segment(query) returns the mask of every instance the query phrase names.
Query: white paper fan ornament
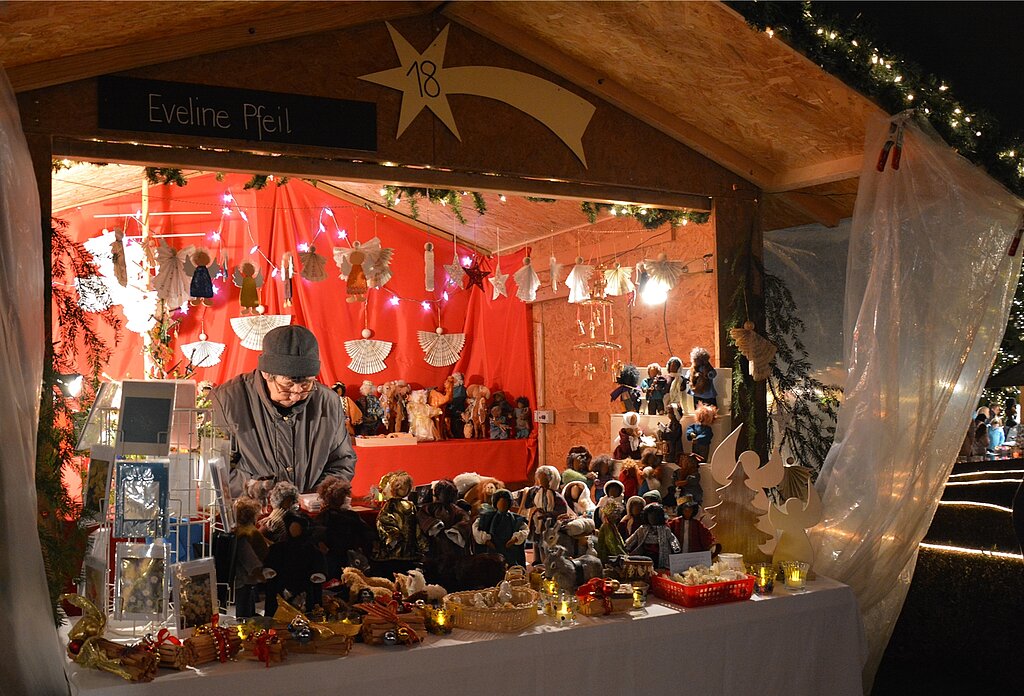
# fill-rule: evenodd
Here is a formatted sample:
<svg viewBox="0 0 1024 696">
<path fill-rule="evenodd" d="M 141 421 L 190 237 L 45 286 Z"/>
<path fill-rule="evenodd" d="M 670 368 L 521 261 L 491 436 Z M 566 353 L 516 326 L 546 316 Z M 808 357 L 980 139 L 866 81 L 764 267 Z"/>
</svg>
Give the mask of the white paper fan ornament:
<svg viewBox="0 0 1024 696">
<path fill-rule="evenodd" d="M 668 290 L 674 288 L 679 279 L 688 271 L 685 262 L 668 260 L 666 254 L 660 253 L 655 261 L 648 260 L 644 260 L 644 265 L 650 279 L 657 281 Z"/>
<path fill-rule="evenodd" d="M 391 342 L 371 339 L 372 333 L 369 329 L 363 329 L 361 339 L 349 340 L 344 343 L 346 352 L 352 359 L 348 366 L 350 370 L 359 374 L 371 374 L 383 371 L 386 367 L 384 360 L 390 353 L 394 344 Z"/>
<path fill-rule="evenodd" d="M 635 287 L 630 277 L 631 273 L 631 268 L 624 268 L 616 262 L 615 267 L 604 271 L 606 282 L 605 293 L 610 296 L 619 296 L 626 295 L 634 291 Z"/>
<path fill-rule="evenodd" d="M 589 280 L 593 270 L 593 266 L 585 265 L 583 257 L 576 257 L 575 264 L 566 279 L 565 283 L 569 290 L 568 303 L 577 303 L 590 298 L 589 285 Z"/>
<path fill-rule="evenodd" d="M 432 332 L 426 331 L 418 331 L 418 342 L 425 353 L 424 360 L 429 364 L 436 367 L 441 367 L 454 364 L 459 360 L 461 351 L 465 345 L 465 333 L 445 334 L 443 328 L 439 327 Z"/>
<path fill-rule="evenodd" d="M 523 259 L 523 266 L 513 275 L 518 287 L 516 295 L 519 299 L 525 302 L 532 302 L 536 300 L 536 295 L 537 289 L 541 286 L 541 282 L 535 270 L 533 269 L 531 257 L 527 256 Z"/>
<path fill-rule="evenodd" d="M 233 330 L 239 339 L 242 346 L 252 350 L 262 350 L 262 342 L 265 335 L 272 329 L 290 324 L 292 319 L 292 315 L 249 315 L 229 318 Z"/>
<path fill-rule="evenodd" d="M 182 345 L 181 348 L 184 355 L 194 367 L 199 368 L 211 367 L 220 363 L 222 355 L 225 349 L 226 345 L 222 343 L 208 341 L 206 333 L 199 333 L 199 341 Z"/>
</svg>

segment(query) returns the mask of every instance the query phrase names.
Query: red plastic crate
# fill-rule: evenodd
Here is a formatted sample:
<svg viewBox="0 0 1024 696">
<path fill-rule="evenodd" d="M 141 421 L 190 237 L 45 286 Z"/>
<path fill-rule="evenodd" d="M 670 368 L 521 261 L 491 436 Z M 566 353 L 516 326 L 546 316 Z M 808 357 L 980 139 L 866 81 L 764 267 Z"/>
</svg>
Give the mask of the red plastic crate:
<svg viewBox="0 0 1024 696">
<path fill-rule="evenodd" d="M 755 576 L 748 575 L 746 579 L 690 586 L 673 581 L 667 575 L 659 573 L 653 576 L 651 586 L 653 592 L 658 598 L 690 608 L 720 603 L 747 600 L 752 596 L 755 583 Z"/>
</svg>

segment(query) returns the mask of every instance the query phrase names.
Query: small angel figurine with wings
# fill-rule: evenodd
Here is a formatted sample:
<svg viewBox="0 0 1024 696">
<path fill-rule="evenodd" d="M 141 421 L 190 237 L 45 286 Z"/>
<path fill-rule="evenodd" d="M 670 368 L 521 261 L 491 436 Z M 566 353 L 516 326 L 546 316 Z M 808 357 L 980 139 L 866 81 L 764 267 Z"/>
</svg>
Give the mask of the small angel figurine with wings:
<svg viewBox="0 0 1024 696">
<path fill-rule="evenodd" d="M 156 250 L 156 256 L 159 267 L 153 282 L 158 297 L 166 302 L 168 307 L 176 309 L 182 306 L 189 298 L 189 281 L 184 268 L 184 263 L 192 252 L 192 246 L 181 250 L 176 250 L 161 239 Z"/>
<path fill-rule="evenodd" d="M 235 271 L 232 278 L 235 285 L 241 289 L 239 300 L 242 315 L 260 313 L 260 301 L 258 289 L 264 284 L 264 277 L 262 273 L 252 262 L 245 261 Z"/>
<path fill-rule="evenodd" d="M 197 248 L 189 255 L 184 264 L 184 271 L 191 279 L 189 289 L 189 303 L 194 306 L 201 303 L 206 306 L 212 306 L 214 293 L 212 282 L 212 277 L 218 275 L 220 268 L 217 263 L 212 261 L 210 254 L 205 248 Z"/>
<path fill-rule="evenodd" d="M 341 271 L 339 278 L 346 280 L 347 302 L 366 302 L 366 293 L 368 288 L 380 288 L 388 282 L 392 275 L 389 265 L 393 255 L 393 248 L 382 248 L 380 240 L 375 237 L 366 243 L 354 242 L 351 248 L 335 247 L 334 252 L 335 260 Z"/>
</svg>

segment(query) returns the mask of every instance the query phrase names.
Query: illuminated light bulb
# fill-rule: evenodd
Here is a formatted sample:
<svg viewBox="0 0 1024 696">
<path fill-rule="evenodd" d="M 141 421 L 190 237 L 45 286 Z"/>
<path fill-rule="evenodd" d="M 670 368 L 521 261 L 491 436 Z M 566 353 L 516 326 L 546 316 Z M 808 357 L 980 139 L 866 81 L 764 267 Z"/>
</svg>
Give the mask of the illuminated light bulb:
<svg viewBox="0 0 1024 696">
<path fill-rule="evenodd" d="M 772 28 L 768 27 L 765 29 L 765 33 L 770 37 L 768 38 L 773 38 L 774 34 L 774 32 Z"/>
<path fill-rule="evenodd" d="M 215 295 L 219 294 L 220 290 L 219 286 L 215 285 L 212 286 L 212 291 L 214 295 Z"/>
<path fill-rule="evenodd" d="M 399 205 L 400 204 L 402 200 L 401 196 L 397 196 L 395 199 L 395 205 Z"/>
<path fill-rule="evenodd" d="M 298 250 L 302 252 L 308 252 L 309 250 L 309 244 L 304 242 L 298 245 Z"/>
<path fill-rule="evenodd" d="M 851 41 L 851 42 L 854 47 L 859 47 L 859 43 L 855 39 Z"/>
<path fill-rule="evenodd" d="M 383 188 L 379 189 L 379 194 L 381 197 L 385 197 L 387 193 L 387 189 L 382 187 Z"/>
<path fill-rule="evenodd" d="M 392 296 L 390 300 L 389 299 L 390 304 L 394 306 L 398 306 L 400 301 L 398 297 L 396 296 Z"/>
<path fill-rule="evenodd" d="M 135 212 L 134 217 L 139 218 L 141 218 L 142 211 L 140 209 Z"/>
<path fill-rule="evenodd" d="M 926 107 L 924 109 L 925 114 L 930 114 L 930 109 Z"/>
<path fill-rule="evenodd" d="M 499 201 L 504 203 L 507 200 L 505 195 L 503 194 L 499 194 Z"/>
<path fill-rule="evenodd" d="M 971 123 L 971 119 L 972 120 L 970 116 L 966 116 L 963 120 L 967 123 Z"/>
<path fill-rule="evenodd" d="M 912 101 L 914 100 L 914 96 L 913 94 L 909 94 L 906 96 L 906 100 L 908 101 Z"/>
<path fill-rule="evenodd" d="M 640 208 L 639 212 L 640 212 L 641 215 L 647 215 L 649 211 L 648 210 L 647 208 Z"/>
<path fill-rule="evenodd" d="M 443 300 L 448 301 L 449 299 L 449 295 L 447 291 L 443 291 L 442 296 Z"/>
<path fill-rule="evenodd" d="M 951 120 L 950 122 L 951 126 L 955 128 L 959 126 L 959 122 L 956 120 Z"/>
<path fill-rule="evenodd" d="M 683 218 L 681 225 L 685 226 L 688 224 L 689 220 L 688 218 Z"/>
<path fill-rule="evenodd" d="M 614 206 L 613 205 L 610 211 L 613 216 L 617 216 L 618 214 L 618 209 Z"/>
<path fill-rule="evenodd" d="M 817 35 L 821 35 L 824 34 L 824 29 L 820 27 L 817 30 Z"/>
<path fill-rule="evenodd" d="M 444 199 L 441 199 L 439 202 L 442 207 L 446 207 L 447 203 L 448 202 Z"/>
<path fill-rule="evenodd" d="M 250 248 L 249 254 L 255 254 L 258 250 L 259 249 L 258 245 L 255 245 Z"/>
<path fill-rule="evenodd" d="M 319 225 L 319 232 L 323 233 L 326 229 L 325 225 L 321 222 Z"/>
<path fill-rule="evenodd" d="M 337 236 L 340 239 L 346 239 L 348 235 L 346 230 L 343 229 L 338 231 Z"/>
<path fill-rule="evenodd" d="M 334 218 L 334 214 L 333 211 L 329 208 L 324 208 L 324 213 L 330 217 Z"/>
<path fill-rule="evenodd" d="M 828 35 L 831 40 L 835 40 L 837 36 L 837 34 L 836 32 L 832 32 Z"/>
<path fill-rule="evenodd" d="M 944 84 L 941 84 L 938 89 L 943 92 L 948 90 L 948 86 Z"/>
<path fill-rule="evenodd" d="M 660 281 L 652 278 L 648 280 L 641 293 L 641 299 L 644 304 L 649 305 L 659 305 L 665 303 L 668 297 L 668 288 Z"/>
<path fill-rule="evenodd" d="M 885 62 L 885 68 L 888 69 L 892 69 L 892 64 L 887 62 L 886 64 Z"/>
<path fill-rule="evenodd" d="M 981 131 L 976 131 L 975 134 L 975 136 L 980 137 L 982 135 Z"/>
<path fill-rule="evenodd" d="M 879 61 L 879 57 L 876 55 L 872 55 L 871 58 L 871 63 L 877 65 Z"/>
<path fill-rule="evenodd" d="M 421 304 L 422 309 L 427 310 L 431 309 L 430 308 L 430 304 L 426 301 L 422 301 Z"/>
<path fill-rule="evenodd" d="M 222 208 L 222 215 L 229 215 L 231 214 L 231 210 L 230 208 L 226 206 Z"/>
<path fill-rule="evenodd" d="M 958 115 L 962 113 L 961 109 L 958 107 L 954 109 L 954 114 L 956 114 Z"/>
<path fill-rule="evenodd" d="M 271 275 L 272 278 L 276 278 L 278 274 L 278 270 L 276 267 L 272 270 Z"/>
<path fill-rule="evenodd" d="M 231 194 L 230 193 L 226 193 L 222 196 L 222 200 L 226 203 L 231 202 L 233 198 Z"/>
<path fill-rule="evenodd" d="M 902 81 L 902 75 L 898 74 L 894 76 L 893 81 L 894 83 L 898 83 Z"/>
</svg>

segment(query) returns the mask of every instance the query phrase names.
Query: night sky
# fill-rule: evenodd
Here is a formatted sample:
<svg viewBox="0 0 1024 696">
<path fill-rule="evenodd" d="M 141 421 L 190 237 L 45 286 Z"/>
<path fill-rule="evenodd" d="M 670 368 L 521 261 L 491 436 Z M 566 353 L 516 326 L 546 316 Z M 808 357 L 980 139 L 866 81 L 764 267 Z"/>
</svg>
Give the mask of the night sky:
<svg viewBox="0 0 1024 696">
<path fill-rule="evenodd" d="M 1024 2 L 818 2 L 814 5 L 822 12 L 833 13 L 848 21 L 859 17 L 866 36 L 871 36 L 881 48 L 888 48 L 945 81 L 968 108 L 986 110 L 996 118 L 1005 132 L 1024 133 Z"/>
</svg>

